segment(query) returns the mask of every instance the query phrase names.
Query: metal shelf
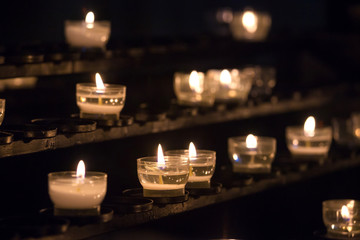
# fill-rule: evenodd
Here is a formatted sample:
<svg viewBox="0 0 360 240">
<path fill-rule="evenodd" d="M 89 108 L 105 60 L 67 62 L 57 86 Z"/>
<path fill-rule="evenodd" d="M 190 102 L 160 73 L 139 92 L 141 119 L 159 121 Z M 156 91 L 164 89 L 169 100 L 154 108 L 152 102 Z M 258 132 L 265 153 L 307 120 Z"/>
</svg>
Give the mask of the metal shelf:
<svg viewBox="0 0 360 240">
<path fill-rule="evenodd" d="M 58 148 L 65 148 L 83 144 L 100 142 L 125 138 L 128 137 L 169 131 L 203 125 L 219 123 L 250 118 L 258 116 L 262 116 L 278 114 L 322 106 L 331 100 L 329 96 L 310 96 L 300 100 L 286 100 L 275 103 L 263 103 L 257 106 L 249 107 L 240 107 L 233 110 L 223 111 L 215 111 L 204 114 L 199 114 L 195 116 L 180 117 L 173 120 L 168 118 L 160 121 L 150 121 L 143 124 L 135 123 L 129 126 L 105 128 L 98 128 L 93 132 L 77 133 L 69 135 L 59 134 L 52 138 L 25 140 L 18 140 L 6 145 L 0 145 L 0 158 L 26 154 L 50 150 L 54 150 Z"/>
<path fill-rule="evenodd" d="M 271 188 L 285 186 L 290 184 L 325 175 L 334 172 L 360 166 L 360 158 L 355 159 L 340 159 L 335 162 L 326 162 L 322 165 L 316 165 L 310 168 L 306 171 L 284 173 L 274 177 L 261 179 L 247 186 L 239 187 L 224 188 L 219 194 L 203 196 L 191 197 L 186 202 L 174 204 L 170 204 L 163 206 L 154 206 L 152 210 L 147 212 L 126 214 L 115 214 L 113 220 L 107 223 L 99 224 L 92 224 L 81 226 L 72 226 L 63 234 L 38 238 L 42 240 L 63 240 L 84 239 L 93 236 L 138 225 L 161 218 L 212 205 L 212 204 L 224 202 L 263 191 Z"/>
</svg>

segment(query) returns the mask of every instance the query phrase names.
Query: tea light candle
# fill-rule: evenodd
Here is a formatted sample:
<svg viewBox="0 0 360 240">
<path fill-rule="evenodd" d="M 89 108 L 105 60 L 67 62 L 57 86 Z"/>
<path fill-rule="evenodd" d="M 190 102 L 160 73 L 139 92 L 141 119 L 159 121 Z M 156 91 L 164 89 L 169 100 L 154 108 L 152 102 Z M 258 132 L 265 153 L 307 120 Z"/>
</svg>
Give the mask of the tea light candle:
<svg viewBox="0 0 360 240">
<path fill-rule="evenodd" d="M 164 156 L 162 148 L 159 143 L 157 157 L 144 157 L 137 159 L 137 168 L 138 178 L 143 188 L 143 193 L 144 197 L 168 197 L 183 196 L 185 193 L 185 184 L 187 183 L 189 176 L 189 161 L 188 157 L 180 156 Z"/>
<path fill-rule="evenodd" d="M 96 73 L 96 84 L 88 83 L 78 83 L 76 86 L 76 92 L 77 104 L 80 109 L 80 118 L 99 119 L 105 119 L 118 120 L 125 103 L 126 91 L 126 86 L 115 84 L 104 84 L 99 73 Z"/>
<path fill-rule="evenodd" d="M 216 152 L 209 150 L 196 150 L 195 145 L 191 142 L 189 145 L 189 149 L 177 150 L 170 150 L 165 152 L 166 155 L 173 156 L 182 156 L 189 157 L 190 161 L 190 166 L 189 177 L 188 181 L 186 185 L 187 188 L 210 188 L 210 181 L 213 175 L 215 170 L 216 158 Z"/>
<path fill-rule="evenodd" d="M 100 205 L 105 196 L 107 187 L 107 174 L 100 172 L 85 172 L 85 163 L 81 160 L 78 165 L 76 172 L 72 171 L 57 172 L 49 173 L 48 176 L 48 189 L 50 198 L 54 205 L 54 215 L 62 216 L 85 215 L 99 215 L 100 211 Z"/>
<path fill-rule="evenodd" d="M 291 126 L 286 128 L 286 136 L 287 146 L 290 152 L 295 156 L 302 156 L 306 157 L 319 156 L 327 156 L 332 140 L 332 128 L 330 127 L 316 128 L 316 122 L 314 117 L 310 115 L 304 123 L 304 127 L 295 126 Z"/>
<path fill-rule="evenodd" d="M 193 70 L 190 74 L 184 73 L 174 73 L 174 88 L 178 101 L 179 105 L 200 106 L 211 106 L 214 104 L 216 87 L 214 84 L 212 79 L 206 79 L 204 73 Z"/>
<path fill-rule="evenodd" d="M 269 137 L 259 137 L 249 134 L 248 136 L 232 137 L 228 139 L 228 153 L 233 166 L 233 171 L 241 173 L 269 173 L 271 170 L 271 165 L 274 159 L 276 151 L 276 139 Z"/>
<path fill-rule="evenodd" d="M 233 18 L 230 24 L 230 29 L 235 39 L 241 40 L 242 39 L 257 41 L 264 40 L 267 36 L 271 26 L 271 18 L 269 14 L 265 13 L 257 12 L 250 10 L 246 10 L 241 12 L 235 12 Z"/>
<path fill-rule="evenodd" d="M 352 237 L 360 235 L 360 202 L 356 200 L 348 199 L 334 199 L 332 200 L 327 200 L 322 203 L 323 219 L 324 224 L 326 227 L 329 234 L 333 235 Z"/>
<path fill-rule="evenodd" d="M 253 79 L 247 75 L 242 73 L 239 69 L 226 70 L 228 69 L 220 70 L 212 69 L 207 71 L 206 77 L 213 80 L 216 84 L 217 88 L 215 96 L 216 101 L 227 102 L 231 101 L 244 102 L 248 99 L 248 95 L 252 85 Z"/>
<path fill-rule="evenodd" d="M 110 29 L 110 25 L 111 25 L 109 21 L 95 21 L 95 16 L 93 12 L 88 12 L 86 16 L 85 21 L 73 21 L 69 20 L 65 21 L 65 36 L 67 41 L 71 46 L 76 47 L 96 47 L 104 49 L 109 39 L 110 34 L 111 30 Z"/>
</svg>

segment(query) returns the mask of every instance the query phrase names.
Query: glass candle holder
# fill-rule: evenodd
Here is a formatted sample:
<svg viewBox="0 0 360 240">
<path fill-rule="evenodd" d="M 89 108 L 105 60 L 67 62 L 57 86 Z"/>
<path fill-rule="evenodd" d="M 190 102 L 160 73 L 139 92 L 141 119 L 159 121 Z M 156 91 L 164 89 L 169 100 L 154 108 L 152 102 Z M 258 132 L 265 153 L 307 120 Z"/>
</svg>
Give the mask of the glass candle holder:
<svg viewBox="0 0 360 240">
<path fill-rule="evenodd" d="M 111 25 L 110 21 L 96 21 L 92 23 L 87 23 L 83 21 L 65 20 L 65 37 L 68 44 L 73 47 L 99 48 L 105 49 L 110 36 L 111 30 Z"/>
<path fill-rule="evenodd" d="M 230 137 L 228 140 L 228 153 L 231 162 L 233 166 L 233 171 L 240 173 L 267 173 L 271 172 L 271 165 L 275 157 L 276 151 L 276 139 L 269 137 L 256 137 L 257 142 L 256 146 L 247 146 L 247 138 L 249 137 L 243 136 L 238 137 Z"/>
<path fill-rule="evenodd" d="M 247 74 L 242 73 L 239 69 L 225 70 L 227 69 L 221 70 L 212 69 L 207 71 L 206 76 L 207 79 L 210 79 L 215 82 L 217 88 L 215 96 L 216 101 L 223 102 L 244 102 L 248 99 L 248 95 L 252 85 L 253 78 Z"/>
<path fill-rule="evenodd" d="M 316 159 L 317 158 L 326 157 L 328 154 L 332 140 L 332 127 L 315 128 L 313 136 L 309 136 L 305 135 L 304 131 L 303 126 L 290 126 L 286 128 L 286 137 L 287 147 L 293 156 L 297 157 L 312 158 Z"/>
<path fill-rule="evenodd" d="M 156 156 L 144 157 L 137 159 L 137 168 L 138 178 L 143 188 L 143 197 L 168 197 L 185 196 L 185 186 L 188 180 L 189 176 L 189 159 L 185 157 L 181 156 L 164 156 L 164 163 L 158 163 L 158 159 Z"/>
<path fill-rule="evenodd" d="M 100 214 L 100 206 L 106 194 L 107 188 L 107 174 L 100 172 L 87 172 L 85 178 L 78 178 L 75 171 L 65 171 L 63 172 L 54 172 L 48 174 L 48 190 L 50 198 L 54 205 L 54 215 L 59 216 L 95 216 Z"/>
<path fill-rule="evenodd" d="M 322 209 L 323 221 L 328 233 L 332 235 L 345 236 L 350 238 L 356 236 L 360 235 L 360 203 L 358 200 L 344 199 L 335 199 L 333 200 L 329 200 L 323 201 L 322 205 Z"/>
<path fill-rule="evenodd" d="M 178 72 L 174 74 L 174 90 L 178 100 L 178 104 L 182 105 L 193 106 L 201 106 L 208 107 L 213 105 L 215 100 L 216 85 L 212 79 L 206 79 L 204 73 L 200 72 L 193 71 L 190 73 L 182 73 Z"/>
<path fill-rule="evenodd" d="M 215 170 L 216 160 L 216 152 L 209 150 L 196 150 L 196 156 L 189 156 L 189 149 L 183 149 L 181 150 L 170 150 L 165 152 L 165 155 L 174 156 L 180 156 L 189 157 L 190 170 L 189 171 L 189 176 L 188 181 L 186 185 L 187 188 L 210 188 L 210 182 Z"/>
<path fill-rule="evenodd" d="M 230 24 L 230 30 L 234 38 L 238 40 L 242 40 L 261 41 L 265 39 L 268 35 L 271 25 L 271 17 L 268 13 L 249 10 L 246 10 L 242 12 L 236 12 L 233 14 L 233 18 Z"/>
<path fill-rule="evenodd" d="M 1 125 L 4 119 L 5 111 L 5 106 L 6 100 L 4 99 L 0 99 L 0 125 Z"/>
<path fill-rule="evenodd" d="M 355 138 L 360 139 L 360 113 L 356 112 L 355 112 L 351 114 L 351 118 L 352 132 L 355 137 Z"/>
<path fill-rule="evenodd" d="M 76 86 L 76 94 L 77 104 L 80 110 L 80 117 L 82 118 L 95 119 L 118 120 L 125 103 L 126 91 L 126 86 L 115 84 L 104 84 L 105 88 L 101 89 L 97 88 L 96 84 L 88 83 L 78 83 Z"/>
</svg>

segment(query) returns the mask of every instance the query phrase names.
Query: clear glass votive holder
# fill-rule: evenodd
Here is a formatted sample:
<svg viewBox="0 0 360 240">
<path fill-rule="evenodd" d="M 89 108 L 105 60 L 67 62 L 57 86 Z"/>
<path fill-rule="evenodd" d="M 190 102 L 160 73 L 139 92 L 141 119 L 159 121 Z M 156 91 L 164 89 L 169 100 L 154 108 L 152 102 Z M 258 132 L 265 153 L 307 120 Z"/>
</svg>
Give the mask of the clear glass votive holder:
<svg viewBox="0 0 360 240">
<path fill-rule="evenodd" d="M 76 171 L 64 171 L 62 172 L 53 172 L 48 174 L 48 191 L 50 198 L 54 205 L 54 216 L 95 216 L 100 214 L 100 206 L 106 194 L 107 188 L 107 173 L 87 171 L 85 178 L 76 177 Z"/>
<path fill-rule="evenodd" d="M 97 89 L 96 84 L 90 83 L 78 83 L 76 86 L 76 94 L 77 104 L 80 110 L 80 118 L 96 119 L 100 120 L 118 120 L 125 103 L 126 93 L 126 86 L 115 84 L 104 84 L 106 89 Z"/>
<path fill-rule="evenodd" d="M 356 200 L 346 199 L 335 199 L 323 201 L 322 206 L 322 210 L 323 222 L 326 227 L 328 234 L 338 236 L 345 236 L 350 238 L 357 236 L 359 236 L 360 232 L 360 201 Z"/>
<path fill-rule="evenodd" d="M 185 186 L 188 180 L 189 176 L 189 160 L 187 157 L 179 156 L 164 156 L 165 163 L 158 163 L 158 160 L 156 156 L 152 156 L 148 157 L 137 158 L 137 169 L 138 177 L 139 181 L 143 188 L 143 197 L 170 197 L 185 196 Z"/>
<path fill-rule="evenodd" d="M 268 13 L 249 10 L 247 10 L 240 12 L 236 12 L 233 14 L 233 18 L 230 24 L 230 30 L 235 40 L 262 41 L 266 39 L 270 30 L 271 24 L 272 22 L 271 17 Z"/>
<path fill-rule="evenodd" d="M 271 137 L 257 137 L 257 144 L 256 148 L 248 148 L 246 145 L 246 136 L 240 136 L 238 137 L 230 137 L 228 140 L 228 154 L 231 162 L 233 166 L 233 171 L 239 173 L 254 173 L 252 174 L 271 173 L 271 165 L 274 160 L 276 152 L 276 139 Z"/>
<path fill-rule="evenodd" d="M 304 126 L 290 126 L 286 128 L 286 139 L 287 147 L 292 155 L 295 157 L 315 159 L 327 157 L 330 147 L 332 140 L 332 128 L 330 127 L 315 128 L 314 136 L 306 136 L 304 133 Z"/>
<path fill-rule="evenodd" d="M 6 100 L 4 99 L 0 99 L 0 125 L 1 125 L 4 119 L 5 113 L 5 106 Z"/>
<path fill-rule="evenodd" d="M 237 69 L 225 70 L 211 69 L 206 72 L 206 79 L 212 79 L 215 83 L 217 88 L 215 95 L 215 101 L 224 102 L 237 102 L 244 103 L 248 98 L 249 92 L 252 86 L 253 78 L 247 74 L 245 74 Z"/>
<path fill-rule="evenodd" d="M 111 31 L 111 21 L 96 21 L 91 24 L 91 29 L 85 21 L 67 20 L 65 22 L 65 37 L 68 44 L 73 47 L 97 48 L 106 49 L 106 45 L 109 39 Z"/>
<path fill-rule="evenodd" d="M 358 139 L 360 139 L 360 112 L 353 112 L 351 115 L 351 119 L 352 131 L 353 135 Z"/>
<path fill-rule="evenodd" d="M 205 74 L 201 72 L 197 72 L 197 79 L 192 81 L 190 77 L 191 73 L 176 72 L 174 75 L 174 89 L 179 105 L 193 106 L 206 107 L 210 107 L 214 105 L 215 99 L 216 86 L 215 82 L 211 79 L 205 78 Z"/>
<path fill-rule="evenodd" d="M 190 166 L 189 175 L 188 181 L 186 185 L 187 188 L 210 188 L 210 182 L 215 170 L 216 160 L 216 152 L 209 150 L 196 150 L 196 157 L 191 157 L 189 162 Z M 180 150 L 169 150 L 165 152 L 165 155 L 174 156 L 180 156 L 189 157 L 189 149 L 182 149 Z"/>
</svg>

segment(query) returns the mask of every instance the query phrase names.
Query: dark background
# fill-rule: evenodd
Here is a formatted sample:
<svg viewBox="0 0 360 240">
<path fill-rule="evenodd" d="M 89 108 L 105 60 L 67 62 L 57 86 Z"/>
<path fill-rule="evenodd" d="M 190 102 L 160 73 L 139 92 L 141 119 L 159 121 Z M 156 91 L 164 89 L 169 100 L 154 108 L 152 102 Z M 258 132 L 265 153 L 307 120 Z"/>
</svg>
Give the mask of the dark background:
<svg viewBox="0 0 360 240">
<path fill-rule="evenodd" d="M 124 189 L 139 186 L 136 173 L 136 158 L 155 154 L 157 143 L 162 142 L 166 149 L 185 148 L 191 139 L 199 148 L 217 150 L 217 169 L 229 163 L 227 155 L 227 137 L 250 133 L 276 137 L 278 142 L 278 156 L 289 156 L 284 141 L 284 128 L 289 125 L 302 124 L 308 115 L 312 114 L 326 125 L 330 125 L 333 117 L 347 117 L 354 111 L 359 111 L 358 103 L 346 101 L 347 97 L 356 97 L 358 93 L 360 54 L 360 4 L 356 1 L 327 1 L 323 0 L 289 1 L 204 1 L 126 1 L 120 0 L 88 1 L 3 1 L 0 6 L 0 52 L 5 55 L 15 48 L 26 49 L 41 45 L 64 44 L 64 21 L 70 19 L 83 19 L 87 11 L 93 10 L 97 20 L 110 20 L 112 27 L 108 50 L 125 50 L 137 47 L 143 48 L 174 43 L 181 43 L 187 45 L 187 50 L 179 55 L 146 55 L 136 64 L 111 72 L 101 73 L 106 82 L 120 83 L 128 86 L 125 113 L 134 114 L 141 103 L 146 102 L 156 110 L 160 111 L 167 108 L 173 98 L 172 77 L 175 71 L 197 69 L 204 71 L 211 68 L 226 68 L 257 64 L 276 67 L 277 73 L 277 84 L 273 94 L 282 99 L 288 99 L 295 91 L 305 95 L 311 89 L 339 86 L 336 100 L 327 106 L 303 111 L 167 132 L 79 146 L 58 150 L 1 159 L 0 188 L 2 192 L 0 216 L 35 213 L 42 208 L 51 206 L 47 193 L 47 173 L 54 171 L 74 170 L 79 159 L 84 159 L 88 170 L 105 171 L 109 176 L 108 195 L 117 195 Z M 358 168 L 277 189 L 165 219 L 128 231 L 162 234 L 169 238 L 176 236 L 183 239 L 189 236 L 208 239 L 226 237 L 253 239 L 309 239 L 314 231 L 322 227 L 321 216 L 321 201 L 332 198 L 360 198 Z M 92 80 L 94 72 L 80 74 L 39 77 L 35 89 L 7 90 L 0 93 L 7 103 L 4 125 L 25 122 L 33 118 L 67 116 L 78 111 L 75 101 L 75 83 Z M 271 31 L 265 42 L 257 43 L 233 40 L 227 25 L 216 21 L 216 14 L 219 9 L 227 8 L 237 11 L 249 6 L 260 11 L 266 11 L 272 15 Z M 333 143 L 331 157 L 335 157 L 339 146 Z M 125 230 L 112 237 L 127 236 Z M 351 152 L 345 150 L 347 158 Z"/>
</svg>

